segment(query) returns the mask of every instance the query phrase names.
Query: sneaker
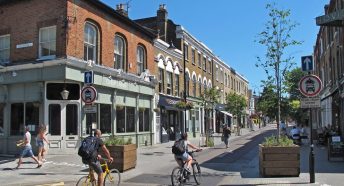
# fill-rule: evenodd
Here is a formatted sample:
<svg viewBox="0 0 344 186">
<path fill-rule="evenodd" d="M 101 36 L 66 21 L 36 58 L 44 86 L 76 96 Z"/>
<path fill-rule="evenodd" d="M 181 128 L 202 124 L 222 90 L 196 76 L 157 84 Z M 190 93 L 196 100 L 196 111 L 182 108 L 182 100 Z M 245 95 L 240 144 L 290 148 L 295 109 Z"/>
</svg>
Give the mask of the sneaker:
<svg viewBox="0 0 344 186">
<path fill-rule="evenodd" d="M 41 168 L 42 166 L 42 164 L 37 164 L 39 165 L 35 168 Z"/>
</svg>

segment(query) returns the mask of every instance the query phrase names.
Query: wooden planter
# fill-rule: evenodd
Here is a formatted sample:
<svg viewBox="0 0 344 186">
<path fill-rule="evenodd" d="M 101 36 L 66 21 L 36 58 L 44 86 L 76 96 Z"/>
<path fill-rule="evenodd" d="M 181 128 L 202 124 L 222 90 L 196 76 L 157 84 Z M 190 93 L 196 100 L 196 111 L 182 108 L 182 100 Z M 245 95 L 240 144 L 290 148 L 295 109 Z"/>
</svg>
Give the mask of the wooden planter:
<svg viewBox="0 0 344 186">
<path fill-rule="evenodd" d="M 286 147 L 265 147 L 260 144 L 259 147 L 259 167 L 260 175 L 264 177 L 285 176 L 291 176 L 298 177 L 300 173 L 300 147 L 298 146 Z"/>
<path fill-rule="evenodd" d="M 111 155 L 114 159 L 114 161 L 109 165 L 109 169 L 115 168 L 122 172 L 129 169 L 134 168 L 135 168 L 137 159 L 137 149 L 136 144 L 131 144 L 127 145 L 120 145 L 110 146 L 106 146 L 108 149 Z M 103 152 L 101 155 L 106 157 Z"/>
</svg>

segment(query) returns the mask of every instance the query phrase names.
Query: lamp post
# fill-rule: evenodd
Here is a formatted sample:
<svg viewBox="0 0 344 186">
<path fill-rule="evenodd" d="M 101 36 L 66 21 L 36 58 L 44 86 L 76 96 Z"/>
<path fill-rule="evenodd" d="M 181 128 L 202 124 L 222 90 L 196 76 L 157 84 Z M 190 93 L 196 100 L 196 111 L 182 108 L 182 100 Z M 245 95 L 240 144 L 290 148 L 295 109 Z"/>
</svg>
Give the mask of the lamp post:
<svg viewBox="0 0 344 186">
<path fill-rule="evenodd" d="M 186 81 L 186 59 L 185 61 L 186 56 L 185 47 L 186 49 L 185 44 L 183 41 L 183 61 L 184 69 L 183 67 L 184 79 L 184 101 L 186 104 L 187 100 L 187 95 L 186 90 L 187 92 Z M 186 106 L 184 109 L 184 127 L 183 132 L 186 132 Z"/>
</svg>

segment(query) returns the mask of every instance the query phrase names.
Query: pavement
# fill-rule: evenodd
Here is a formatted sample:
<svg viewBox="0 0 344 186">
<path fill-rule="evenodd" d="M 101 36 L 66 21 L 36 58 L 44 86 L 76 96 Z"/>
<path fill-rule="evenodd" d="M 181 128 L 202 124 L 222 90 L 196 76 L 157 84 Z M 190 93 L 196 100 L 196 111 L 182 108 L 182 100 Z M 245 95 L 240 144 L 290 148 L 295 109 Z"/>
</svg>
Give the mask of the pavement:
<svg viewBox="0 0 344 186">
<path fill-rule="evenodd" d="M 229 140 L 230 148 L 226 149 L 218 134 L 214 136 L 215 147 L 205 147 L 203 151 L 196 154 L 196 158 L 201 165 L 203 178 L 201 185 L 209 186 L 214 185 L 224 186 L 231 185 L 325 185 L 338 186 L 344 184 L 344 161 L 331 162 L 327 160 L 327 148 L 315 146 L 315 184 L 309 184 L 308 160 L 309 152 L 309 145 L 306 144 L 301 147 L 301 173 L 299 177 L 260 178 L 259 173 L 258 145 L 263 140 L 264 136 L 271 135 L 276 127 L 275 125 L 269 125 L 260 129 L 256 128 L 252 131 L 248 129 L 242 129 L 241 136 L 232 135 Z M 16 161 L 11 157 L 0 156 L 0 185 L 10 186 L 19 185 L 23 186 L 40 185 L 54 186 L 67 185 L 75 185 L 79 178 L 88 173 L 87 167 L 83 165 L 78 155 L 48 155 L 47 159 L 42 168 L 38 169 L 31 159 L 25 158 L 25 162 L 19 170 L 11 169 L 16 166 Z M 137 153 L 137 164 L 135 168 L 121 173 L 121 185 L 128 186 L 142 185 L 146 186 L 161 185 L 171 185 L 170 176 L 172 170 L 176 165 L 171 149 L 173 142 L 138 148 Z M 200 139 L 191 139 L 191 143 L 201 145 Z M 191 179 L 189 185 L 196 185 Z"/>
</svg>

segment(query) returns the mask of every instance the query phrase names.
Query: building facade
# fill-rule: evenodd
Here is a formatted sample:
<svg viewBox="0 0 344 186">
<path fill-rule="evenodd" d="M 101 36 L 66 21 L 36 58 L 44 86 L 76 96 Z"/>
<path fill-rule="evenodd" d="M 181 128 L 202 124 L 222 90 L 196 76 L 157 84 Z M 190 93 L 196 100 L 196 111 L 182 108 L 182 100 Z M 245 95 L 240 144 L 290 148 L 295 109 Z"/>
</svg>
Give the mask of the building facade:
<svg viewBox="0 0 344 186">
<path fill-rule="evenodd" d="M 0 122 L 1 131 L 0 140 L 0 153 L 16 153 L 15 141 L 22 138 L 24 131 L 24 126 L 28 125 L 33 135 L 37 134 L 37 129 L 40 124 L 47 124 L 50 153 L 75 153 L 81 137 L 89 135 L 93 126 L 102 130 L 104 136 L 116 135 L 125 138 L 131 138 L 138 146 L 153 143 L 155 137 L 153 123 L 154 94 L 156 82 L 151 74 L 155 73 L 154 50 L 154 43 L 155 35 L 148 31 L 119 12 L 124 11 L 119 7 L 118 12 L 97 0 L 64 1 L 58 0 L 43 1 L 37 0 L 24 1 L 14 0 L 10 1 L 1 1 L 0 28 Z M 90 105 L 86 105 L 81 94 L 83 87 L 87 86 L 85 80 L 84 71 L 91 71 L 94 75 L 92 84 L 97 92 L 94 102 Z"/>
</svg>

